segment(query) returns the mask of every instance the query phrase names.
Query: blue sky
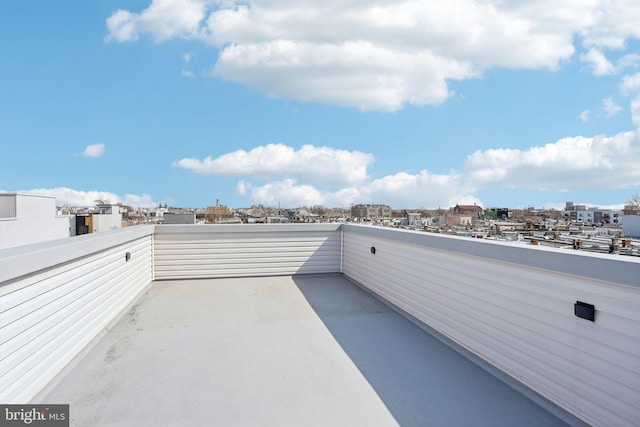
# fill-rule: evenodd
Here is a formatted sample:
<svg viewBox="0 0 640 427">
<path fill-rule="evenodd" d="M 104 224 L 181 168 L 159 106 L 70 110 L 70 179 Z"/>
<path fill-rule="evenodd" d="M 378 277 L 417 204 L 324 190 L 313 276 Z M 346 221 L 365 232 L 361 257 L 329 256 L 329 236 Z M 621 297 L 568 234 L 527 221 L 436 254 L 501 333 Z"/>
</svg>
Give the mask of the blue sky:
<svg viewBox="0 0 640 427">
<path fill-rule="evenodd" d="M 0 16 L 0 142 L 0 190 L 55 195 L 59 204 L 89 205 L 99 198 L 141 207 L 162 204 L 199 208 L 219 202 L 232 206 L 349 206 L 354 203 L 386 203 L 395 208 L 444 208 L 460 203 L 515 207 L 562 207 L 567 200 L 597 206 L 621 206 L 640 189 L 640 5 L 633 1 L 425 1 L 349 0 L 301 1 L 116 0 L 33 2 L 9 0 Z"/>
</svg>

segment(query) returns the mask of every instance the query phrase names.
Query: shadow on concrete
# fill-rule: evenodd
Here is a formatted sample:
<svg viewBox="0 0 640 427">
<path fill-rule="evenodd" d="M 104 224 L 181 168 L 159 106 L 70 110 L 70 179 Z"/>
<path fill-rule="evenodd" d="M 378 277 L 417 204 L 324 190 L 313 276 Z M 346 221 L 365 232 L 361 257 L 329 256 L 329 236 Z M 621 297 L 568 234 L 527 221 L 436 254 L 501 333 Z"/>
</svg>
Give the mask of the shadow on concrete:
<svg viewBox="0 0 640 427">
<path fill-rule="evenodd" d="M 294 282 L 325 326 L 369 383 L 401 426 L 488 426 L 523 427 L 566 426 L 564 422 L 423 330 L 361 288 L 340 275 L 293 276 Z"/>
</svg>

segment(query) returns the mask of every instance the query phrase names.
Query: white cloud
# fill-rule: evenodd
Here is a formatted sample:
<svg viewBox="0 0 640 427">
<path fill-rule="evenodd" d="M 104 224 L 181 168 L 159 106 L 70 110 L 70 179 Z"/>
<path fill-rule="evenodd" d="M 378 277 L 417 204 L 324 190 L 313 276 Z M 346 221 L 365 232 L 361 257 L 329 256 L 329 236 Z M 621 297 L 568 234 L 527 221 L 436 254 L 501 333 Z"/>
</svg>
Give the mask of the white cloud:
<svg viewBox="0 0 640 427">
<path fill-rule="evenodd" d="M 119 198 L 124 205 L 130 206 L 135 208 L 140 207 L 154 207 L 158 205 L 158 203 L 154 201 L 152 196 L 148 194 L 144 194 L 140 195 L 132 194 L 127 193 Z"/>
<path fill-rule="evenodd" d="M 631 54 L 625 55 L 618 59 L 615 65 L 607 59 L 603 53 L 596 48 L 592 48 L 585 54 L 580 55 L 580 60 L 587 65 L 595 76 L 611 75 L 619 72 L 625 68 L 632 67 L 637 67 L 640 62 L 640 55 L 636 54 Z"/>
<path fill-rule="evenodd" d="M 323 189 L 313 184 L 299 182 L 294 179 L 285 179 L 281 181 L 271 182 L 252 189 L 249 196 L 252 202 L 268 205 L 299 206 L 321 205 L 335 207 L 345 207 L 355 203 L 385 203 L 397 208 L 413 208 L 423 206 L 452 206 L 458 203 L 480 203 L 479 199 L 470 193 L 475 189 L 468 186 L 461 176 L 455 174 L 449 175 L 434 175 L 425 170 L 412 174 L 402 172 L 377 179 L 352 187 L 347 187 L 334 191 Z"/>
<path fill-rule="evenodd" d="M 588 110 L 583 110 L 579 115 L 580 120 L 584 121 L 582 122 L 587 122 L 589 119 L 590 111 Z"/>
<path fill-rule="evenodd" d="M 306 145 L 297 150 L 283 144 L 271 144 L 254 148 L 250 151 L 238 150 L 215 158 L 195 159 L 181 159 L 173 165 L 183 167 L 198 173 L 242 176 L 248 178 L 268 181 L 260 185 L 256 185 L 244 179 L 236 184 L 236 194 L 247 195 L 253 203 L 290 206 L 311 205 L 345 206 L 364 201 L 384 201 L 393 205 L 405 207 L 437 204 L 443 206 L 454 201 L 479 201 L 470 194 L 473 189 L 460 175 L 434 175 L 425 170 L 415 174 L 399 173 L 372 180 L 368 174 L 368 166 L 374 162 L 373 154 Z"/>
<path fill-rule="evenodd" d="M 128 11 L 120 9 L 114 12 L 106 21 L 108 32 L 109 32 L 106 38 L 107 41 L 112 40 L 120 42 L 133 41 L 137 40 L 138 36 L 138 31 L 136 27 L 135 15 Z"/>
<path fill-rule="evenodd" d="M 182 55 L 182 59 L 184 64 L 183 68 L 181 70 L 181 76 L 185 78 L 191 79 L 195 78 L 195 73 L 187 68 L 187 67 L 195 56 L 195 54 L 191 52 L 187 52 Z"/>
<path fill-rule="evenodd" d="M 174 162 L 174 166 L 188 169 L 201 174 L 240 175 L 268 178 L 280 176 L 285 174 L 298 176 L 310 181 L 316 181 L 325 185 L 341 185 L 361 182 L 367 178 L 367 166 L 373 162 L 373 155 L 356 151 L 349 151 L 309 145 L 304 145 L 298 150 L 283 144 L 270 144 L 257 147 L 249 151 L 239 150 L 214 158 L 208 157 L 204 159 L 186 158 Z"/>
<path fill-rule="evenodd" d="M 623 203 L 618 204 L 600 205 L 592 205 L 588 203 L 587 203 L 580 202 L 575 204 L 583 204 L 587 206 L 588 207 L 594 207 L 605 210 L 615 210 L 620 211 L 624 210 L 624 208 L 625 204 Z"/>
<path fill-rule="evenodd" d="M 637 161 L 640 157 L 640 137 L 638 132 L 622 132 L 611 137 L 601 136 L 564 138 L 556 142 L 524 150 L 506 149 L 492 149 L 473 153 L 466 160 L 464 174 L 466 180 L 478 187 L 494 186 L 515 188 L 524 187 L 546 190 L 570 191 L 580 188 L 621 188 L 627 186 L 640 184 L 640 170 L 637 166 Z"/>
<path fill-rule="evenodd" d="M 603 99 L 603 110 L 606 114 L 607 117 L 611 117 L 623 110 L 624 109 L 620 106 L 614 103 L 612 97 L 608 97 L 608 98 Z"/>
<path fill-rule="evenodd" d="M 627 95 L 635 93 L 640 92 L 640 72 L 630 75 L 626 75 L 624 76 L 620 85 L 620 89 L 622 93 Z"/>
<path fill-rule="evenodd" d="M 632 122 L 636 128 L 640 128 L 640 95 L 639 95 L 634 99 L 632 100 L 630 105 Z"/>
<path fill-rule="evenodd" d="M 585 63 L 590 67 L 593 74 L 597 76 L 607 75 L 616 73 L 616 68 L 604 55 L 601 51 L 595 48 L 591 48 L 587 53 L 580 56 L 580 60 Z"/>
<path fill-rule="evenodd" d="M 629 54 L 622 57 L 617 61 L 616 68 L 617 70 L 621 70 L 628 67 L 637 67 L 640 63 L 640 55 L 636 54 Z"/>
<path fill-rule="evenodd" d="M 580 29 L 578 33 L 583 38 L 585 46 L 596 46 L 601 48 L 620 49 L 624 48 L 626 40 L 630 38 L 640 39 L 640 28 L 637 24 L 640 20 L 640 4 L 635 0 L 620 0 L 604 2 L 598 1 L 591 1 L 573 0 L 584 10 L 588 10 L 589 20 L 589 24 Z M 549 2 L 546 6 L 552 8 L 555 6 L 555 2 Z"/>
<path fill-rule="evenodd" d="M 611 74 L 621 67 L 637 64 L 638 58 L 633 55 L 624 56 L 615 67 L 602 53 L 602 49 L 623 48 L 628 38 L 639 38 L 640 5 L 631 0 L 608 2 L 574 0 L 521 2 L 457 0 L 442 2 L 428 2 L 417 0 L 341 0 L 284 2 L 280 0 L 251 0 L 246 2 L 197 0 L 152 0 L 147 8 L 138 13 L 118 9 L 107 21 L 108 41 L 134 41 L 142 34 L 148 34 L 158 43 L 175 37 L 208 42 L 220 50 L 211 74 L 223 79 L 242 83 L 275 97 L 358 107 L 364 110 L 394 111 L 408 105 L 439 104 L 451 96 L 449 81 L 479 77 L 484 69 L 492 67 L 535 69 L 556 69 L 569 60 L 575 52 L 574 40 L 582 41 L 588 51 L 582 58 L 597 75 Z"/>
<path fill-rule="evenodd" d="M 96 144 L 88 145 L 81 154 L 81 156 L 85 157 L 96 158 L 100 157 L 104 154 L 106 150 L 106 146 L 104 144 L 100 143 Z"/>
<path fill-rule="evenodd" d="M 239 181 L 236 186 L 235 189 L 236 194 L 244 196 L 251 188 L 251 183 L 247 183 L 244 181 Z"/>
<path fill-rule="evenodd" d="M 479 187 L 469 184 L 465 177 L 457 173 L 453 172 L 447 175 L 439 175 L 431 174 L 426 169 L 414 174 L 402 172 L 390 175 L 374 180 L 363 187 L 361 192 L 365 200 L 383 200 L 394 207 L 405 208 L 424 206 L 434 207 L 439 206 L 453 206 L 457 203 L 479 203 L 480 201 L 471 194 Z"/>
<path fill-rule="evenodd" d="M 634 126 L 638 129 L 640 129 L 640 72 L 633 74 L 624 76 L 620 85 L 621 92 L 626 95 L 635 95 L 635 98 L 631 100 L 630 105 L 631 120 Z"/>
<path fill-rule="evenodd" d="M 107 41 L 113 40 L 119 42 L 137 41 L 140 33 L 150 33 L 156 42 L 162 42 L 172 38 L 196 38 L 199 32 L 201 23 L 205 17 L 206 1 L 198 0 L 153 0 L 150 5 L 140 13 L 133 13 L 123 10 L 117 10 L 106 21 L 108 30 Z"/>
<path fill-rule="evenodd" d="M 523 21 L 489 7 L 464 1 L 433 3 L 409 1 L 364 3 L 357 1 L 347 1 L 339 4 L 331 2 L 323 7 L 312 7 L 308 1 L 291 9 L 283 4 L 276 7 L 263 7 L 260 2 L 252 2 L 251 7 L 240 7 L 211 14 L 208 21 L 212 41 L 223 48 L 213 73 L 221 78 L 240 82 L 258 89 L 272 96 L 341 105 L 355 106 L 363 110 L 394 111 L 406 105 L 439 104 L 452 95 L 447 81 L 477 77 L 483 67 L 497 65 L 507 67 L 537 68 L 542 67 L 555 68 L 561 59 L 568 58 L 573 52 L 569 36 L 539 35 L 529 31 Z M 529 46 L 527 50 L 519 48 L 522 44 Z M 506 50 L 513 55 L 503 55 Z"/>
<path fill-rule="evenodd" d="M 200 173 L 236 175 L 244 177 L 236 184 L 236 193 L 247 197 L 251 202 L 268 205 L 297 206 L 307 205 L 346 206 L 355 203 L 383 202 L 397 208 L 451 206 L 457 203 L 483 203 L 474 195 L 485 188 L 494 187 L 565 191 L 587 188 L 619 188 L 640 185 L 640 169 L 636 166 L 640 155 L 640 132 L 632 131 L 611 136 L 579 137 L 562 138 L 556 142 L 521 150 L 503 148 L 477 151 L 468 156 L 461 171 L 452 171 L 447 174 L 432 174 L 426 169 L 415 173 L 401 172 L 377 178 L 371 177 L 367 169 L 373 161 L 373 154 L 361 153 L 354 157 L 364 159 L 359 166 L 363 169 L 352 177 L 340 169 L 348 165 L 355 152 L 343 152 L 343 160 L 334 163 L 330 160 L 339 150 L 323 147 L 306 146 L 297 151 L 290 147 L 280 144 L 264 146 L 248 151 L 241 150 L 203 161 L 183 158 L 179 165 Z M 635 104 L 636 117 L 640 119 L 640 97 Z M 320 159 L 319 153 L 328 153 L 328 158 Z M 318 170 L 312 173 L 304 173 L 306 168 Z"/>
<path fill-rule="evenodd" d="M 150 207 L 157 206 L 157 204 L 150 195 L 146 194 L 140 195 L 131 194 L 119 195 L 109 192 L 95 191 L 86 191 L 76 190 L 65 187 L 57 187 L 53 188 L 46 188 L 23 190 L 17 191 L 21 193 L 43 195 L 56 198 L 56 205 L 85 206 L 94 206 L 97 200 L 104 200 L 114 204 L 120 203 L 134 207 Z"/>
<path fill-rule="evenodd" d="M 368 42 L 356 41 L 339 44 L 324 44 L 290 41 L 274 41 L 265 43 L 236 45 L 228 47 L 223 50 L 213 71 L 213 75 L 245 84 L 275 97 L 297 99 L 303 101 L 313 101 L 336 105 L 355 106 L 363 110 L 393 111 L 401 108 L 405 104 L 438 104 L 446 100 L 451 94 L 446 79 L 462 79 L 479 75 L 470 65 L 435 55 L 428 51 L 420 52 L 400 52 Z"/>
<path fill-rule="evenodd" d="M 314 186 L 306 184 L 297 184 L 294 179 L 286 179 L 282 181 L 268 183 L 260 187 L 253 188 L 251 194 L 251 199 L 260 203 L 273 206 L 279 205 L 284 206 L 300 206 L 325 205 L 326 201 L 325 196 L 317 189 Z"/>
</svg>

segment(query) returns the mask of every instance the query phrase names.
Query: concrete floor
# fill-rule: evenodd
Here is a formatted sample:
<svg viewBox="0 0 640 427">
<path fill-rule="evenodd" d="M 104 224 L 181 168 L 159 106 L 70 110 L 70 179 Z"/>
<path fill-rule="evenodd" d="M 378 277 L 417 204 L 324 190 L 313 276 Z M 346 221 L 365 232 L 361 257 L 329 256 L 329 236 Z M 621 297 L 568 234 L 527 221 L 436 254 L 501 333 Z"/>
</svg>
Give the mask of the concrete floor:
<svg viewBox="0 0 640 427">
<path fill-rule="evenodd" d="M 54 387 L 38 398 L 38 403 L 70 403 L 72 426 L 493 426 L 560 426 L 564 423 L 339 275 L 304 276 L 155 282 L 133 307 Z"/>
</svg>

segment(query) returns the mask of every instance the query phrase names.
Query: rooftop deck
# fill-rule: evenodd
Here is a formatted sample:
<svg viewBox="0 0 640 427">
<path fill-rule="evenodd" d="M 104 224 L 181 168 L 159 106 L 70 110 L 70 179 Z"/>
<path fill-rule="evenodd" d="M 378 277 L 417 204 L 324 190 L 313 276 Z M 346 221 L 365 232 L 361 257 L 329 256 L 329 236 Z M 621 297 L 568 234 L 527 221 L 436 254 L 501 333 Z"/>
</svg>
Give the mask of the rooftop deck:
<svg viewBox="0 0 640 427">
<path fill-rule="evenodd" d="M 88 352 L 72 363 L 65 373 L 34 401 L 70 404 L 73 426 L 190 425 L 260 426 L 430 426 L 559 426 L 565 423 L 432 336 L 339 274 L 163 281 L 153 283 L 106 335 L 96 340 Z"/>
<path fill-rule="evenodd" d="M 640 426 L 640 258 L 625 257 L 345 224 L 295 224 L 289 225 L 187 226 L 143 226 L 0 250 L 0 403 L 70 403 L 74 425 L 392 425 L 545 425 Z"/>
</svg>

